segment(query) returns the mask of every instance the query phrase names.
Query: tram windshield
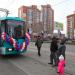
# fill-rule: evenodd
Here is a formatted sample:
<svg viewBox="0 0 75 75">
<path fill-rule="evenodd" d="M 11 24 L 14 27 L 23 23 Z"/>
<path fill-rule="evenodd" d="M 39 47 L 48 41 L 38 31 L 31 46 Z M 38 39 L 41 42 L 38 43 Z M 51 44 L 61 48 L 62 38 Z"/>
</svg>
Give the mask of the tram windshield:
<svg viewBox="0 0 75 75">
<path fill-rule="evenodd" d="M 24 26 L 25 22 L 23 21 L 10 20 L 5 20 L 1 22 L 1 27 L 0 25 L 1 33 L 4 32 L 5 32 L 10 36 L 16 39 L 24 37 Z"/>
</svg>

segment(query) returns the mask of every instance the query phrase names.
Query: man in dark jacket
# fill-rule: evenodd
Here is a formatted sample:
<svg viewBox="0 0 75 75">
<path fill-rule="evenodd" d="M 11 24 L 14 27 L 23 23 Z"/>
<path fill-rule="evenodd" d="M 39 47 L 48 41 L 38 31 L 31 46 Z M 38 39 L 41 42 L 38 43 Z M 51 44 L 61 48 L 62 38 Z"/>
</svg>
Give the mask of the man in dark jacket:
<svg viewBox="0 0 75 75">
<path fill-rule="evenodd" d="M 56 58 L 58 47 L 57 39 L 58 38 L 54 37 L 53 36 L 50 48 L 51 53 L 50 56 L 50 63 L 47 64 L 52 64 L 53 66 L 53 59 L 54 61 L 54 66 L 57 66 L 57 58 Z"/>
<path fill-rule="evenodd" d="M 35 41 L 35 46 L 37 46 L 38 51 L 38 55 L 41 56 L 41 53 L 40 52 L 43 41 L 41 37 L 42 36 L 38 36 L 36 42 Z"/>
</svg>

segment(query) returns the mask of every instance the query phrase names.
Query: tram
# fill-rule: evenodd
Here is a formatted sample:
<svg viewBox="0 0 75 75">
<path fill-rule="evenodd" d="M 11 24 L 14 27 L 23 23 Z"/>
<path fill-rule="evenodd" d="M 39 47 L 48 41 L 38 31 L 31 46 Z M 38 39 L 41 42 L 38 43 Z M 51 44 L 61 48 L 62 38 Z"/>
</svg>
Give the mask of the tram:
<svg viewBox="0 0 75 75">
<path fill-rule="evenodd" d="M 25 53 L 27 51 L 27 47 L 29 43 L 30 37 L 29 33 L 27 32 L 26 31 L 26 27 L 25 22 L 22 18 L 16 17 L 6 17 L 4 18 L 0 18 L 0 55 L 5 55 L 18 54 Z"/>
</svg>

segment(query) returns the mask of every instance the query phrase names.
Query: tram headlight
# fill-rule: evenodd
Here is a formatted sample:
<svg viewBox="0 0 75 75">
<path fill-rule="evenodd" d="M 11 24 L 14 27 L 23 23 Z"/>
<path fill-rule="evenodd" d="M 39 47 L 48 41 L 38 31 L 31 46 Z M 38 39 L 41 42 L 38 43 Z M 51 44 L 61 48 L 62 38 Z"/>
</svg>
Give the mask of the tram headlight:
<svg viewBox="0 0 75 75">
<path fill-rule="evenodd" d="M 12 51 L 12 48 L 7 49 L 10 51 Z"/>
</svg>

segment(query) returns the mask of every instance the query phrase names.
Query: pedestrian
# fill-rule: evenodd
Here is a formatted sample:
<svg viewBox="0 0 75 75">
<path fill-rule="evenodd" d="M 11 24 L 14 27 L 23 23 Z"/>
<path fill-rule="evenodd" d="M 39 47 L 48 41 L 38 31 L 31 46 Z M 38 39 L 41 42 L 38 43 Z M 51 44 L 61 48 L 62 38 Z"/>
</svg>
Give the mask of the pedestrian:
<svg viewBox="0 0 75 75">
<path fill-rule="evenodd" d="M 58 71 L 59 75 L 64 75 L 64 70 L 65 60 L 62 54 L 61 56 L 60 54 L 59 58 L 58 67 Z"/>
<path fill-rule="evenodd" d="M 57 66 L 57 58 L 56 58 L 58 47 L 58 41 L 56 37 L 54 36 L 53 35 L 52 41 L 50 47 L 50 53 L 51 51 L 50 58 L 50 63 L 47 63 L 53 65 L 53 60 L 54 62 L 54 66 Z"/>
<path fill-rule="evenodd" d="M 61 56 L 62 54 L 65 60 L 65 55 L 66 47 L 65 42 L 66 42 L 64 38 L 60 38 L 60 44 L 58 48 L 57 55 L 57 65 L 58 63 L 60 54 Z"/>
<path fill-rule="evenodd" d="M 35 46 L 37 46 L 38 54 L 40 57 L 41 55 L 40 51 L 42 46 L 43 40 L 40 35 L 39 37 L 38 35 L 36 42 L 35 41 Z"/>
</svg>

